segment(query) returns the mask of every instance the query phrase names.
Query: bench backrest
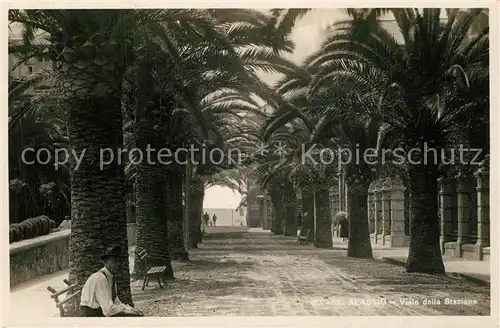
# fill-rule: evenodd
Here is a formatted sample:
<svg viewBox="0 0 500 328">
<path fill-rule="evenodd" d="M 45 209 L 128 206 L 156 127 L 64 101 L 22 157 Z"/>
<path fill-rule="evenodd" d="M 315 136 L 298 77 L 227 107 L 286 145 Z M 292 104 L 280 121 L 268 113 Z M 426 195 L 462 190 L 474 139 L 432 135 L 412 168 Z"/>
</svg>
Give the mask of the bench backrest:
<svg viewBox="0 0 500 328">
<path fill-rule="evenodd" d="M 63 280 L 67 287 L 59 291 L 56 290 L 50 286 L 47 287 L 47 289 L 51 294 L 51 298 L 55 300 L 56 306 L 59 310 L 61 318 L 67 316 L 67 312 L 65 306 L 70 306 L 75 313 L 78 311 L 79 307 L 82 286 L 76 284 L 72 284 L 66 279 Z M 66 294 L 64 300 L 59 300 L 59 298 L 62 294 Z"/>
<path fill-rule="evenodd" d="M 148 255 L 146 250 L 144 249 L 138 253 L 138 256 L 140 260 L 142 265 L 142 268 L 145 272 L 148 268 Z"/>
</svg>

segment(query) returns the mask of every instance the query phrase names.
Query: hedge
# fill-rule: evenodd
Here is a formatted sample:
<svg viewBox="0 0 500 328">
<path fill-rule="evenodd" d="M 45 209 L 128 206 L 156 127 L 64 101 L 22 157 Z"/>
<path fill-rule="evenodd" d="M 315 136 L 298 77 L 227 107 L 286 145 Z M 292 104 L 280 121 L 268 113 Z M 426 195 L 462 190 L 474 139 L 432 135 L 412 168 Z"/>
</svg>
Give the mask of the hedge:
<svg viewBox="0 0 500 328">
<path fill-rule="evenodd" d="M 55 228 L 55 222 L 44 215 L 28 219 L 21 222 L 20 223 L 10 224 L 9 229 L 9 242 L 11 243 L 19 241 L 26 239 L 29 239 L 48 234 Z"/>
</svg>

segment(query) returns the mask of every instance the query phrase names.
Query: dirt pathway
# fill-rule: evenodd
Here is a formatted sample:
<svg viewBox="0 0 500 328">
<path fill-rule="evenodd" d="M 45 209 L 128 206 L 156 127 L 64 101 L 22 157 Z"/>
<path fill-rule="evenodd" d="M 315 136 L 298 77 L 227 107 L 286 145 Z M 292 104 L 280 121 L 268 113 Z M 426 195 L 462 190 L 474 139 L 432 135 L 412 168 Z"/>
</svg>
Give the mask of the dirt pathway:
<svg viewBox="0 0 500 328">
<path fill-rule="evenodd" d="M 140 291 L 140 281 L 132 285 L 136 305 L 150 316 L 219 316 L 234 315 L 257 316 L 304 316 L 311 315 L 334 316 L 361 315 L 488 315 L 490 311 L 489 288 L 450 278 L 416 274 L 405 274 L 403 268 L 380 261 L 347 258 L 344 250 L 318 250 L 311 245 L 299 245 L 290 237 L 274 236 L 267 232 L 225 232 L 209 234 L 199 249 L 190 251 L 191 262 L 174 264 L 176 280 L 170 283 L 166 289 L 158 289 L 154 282 L 144 291 Z M 472 304 L 464 305 L 459 302 L 468 302 Z"/>
</svg>

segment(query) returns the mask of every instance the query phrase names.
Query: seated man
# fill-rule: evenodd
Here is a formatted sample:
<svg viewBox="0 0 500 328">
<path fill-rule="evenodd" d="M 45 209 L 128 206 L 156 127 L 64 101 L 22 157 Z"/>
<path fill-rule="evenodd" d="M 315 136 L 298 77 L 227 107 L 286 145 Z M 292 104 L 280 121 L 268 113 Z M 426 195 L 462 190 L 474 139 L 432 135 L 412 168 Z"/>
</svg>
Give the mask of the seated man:
<svg viewBox="0 0 500 328">
<path fill-rule="evenodd" d="M 120 301 L 117 295 L 117 288 L 114 276 L 120 269 L 122 258 L 120 246 L 114 246 L 109 248 L 101 258 L 105 262 L 105 266 L 100 270 L 92 274 L 85 283 L 82 289 L 80 306 L 81 316 L 88 317 L 131 316 L 143 316 L 142 312 Z"/>
</svg>

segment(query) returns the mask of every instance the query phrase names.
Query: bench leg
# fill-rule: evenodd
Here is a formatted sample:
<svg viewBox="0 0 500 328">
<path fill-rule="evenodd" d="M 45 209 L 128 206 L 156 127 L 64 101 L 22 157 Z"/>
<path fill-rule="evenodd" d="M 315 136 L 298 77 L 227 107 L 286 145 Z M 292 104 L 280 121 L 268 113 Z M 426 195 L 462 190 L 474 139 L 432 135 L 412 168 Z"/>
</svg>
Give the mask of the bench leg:
<svg viewBox="0 0 500 328">
<path fill-rule="evenodd" d="M 159 285 L 159 288 L 163 288 L 163 286 L 161 284 L 161 277 L 160 279 L 161 274 L 158 274 L 157 277 Z"/>
<path fill-rule="evenodd" d="M 148 278 L 148 276 L 145 276 L 143 279 L 142 291 L 144 291 Z"/>
<path fill-rule="evenodd" d="M 165 285 L 166 287 L 167 283 L 165 279 L 165 273 L 164 272 L 160 274 L 162 280 L 164 285 Z"/>
</svg>

